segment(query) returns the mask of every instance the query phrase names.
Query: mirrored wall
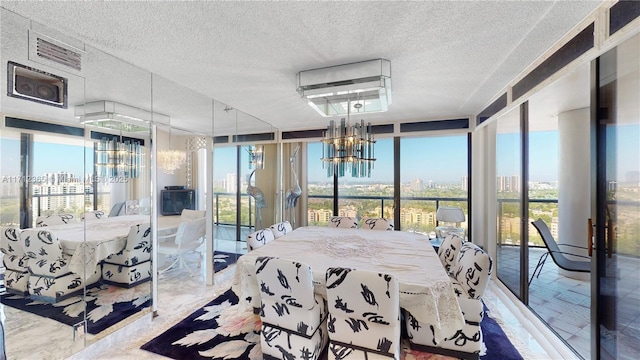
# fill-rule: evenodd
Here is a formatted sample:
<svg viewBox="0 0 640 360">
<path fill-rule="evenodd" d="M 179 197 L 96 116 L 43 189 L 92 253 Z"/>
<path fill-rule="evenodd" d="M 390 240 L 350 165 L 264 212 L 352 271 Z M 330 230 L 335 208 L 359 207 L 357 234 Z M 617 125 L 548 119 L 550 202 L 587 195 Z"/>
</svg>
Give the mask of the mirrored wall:
<svg viewBox="0 0 640 360">
<path fill-rule="evenodd" d="M 246 251 L 245 239 L 249 233 L 269 226 L 280 220 L 283 193 L 280 179 L 281 151 L 277 143 L 277 129 L 265 122 L 221 102 L 214 102 L 214 146 L 213 199 L 215 248 L 222 251 L 242 253 Z"/>
<path fill-rule="evenodd" d="M 281 220 L 284 195 L 281 176 L 282 150 L 278 143 L 277 129 L 253 116 L 112 56 L 47 27 L 2 9 L 2 64 L 15 67 L 12 73 L 3 69 L 0 130 L 3 180 L 0 196 L 0 215 L 2 230 L 14 229 L 16 244 L 22 245 L 21 233 L 27 230 L 56 239 L 73 280 L 74 293 L 33 291 L 25 284 L 22 292 L 16 290 L 16 271 L 5 268 L 5 290 L 0 307 L 5 328 L 7 354 L 9 358 L 46 357 L 65 358 L 137 320 L 152 321 L 152 313 L 175 308 L 175 292 L 190 293 L 190 288 L 212 285 L 218 256 L 222 253 L 244 253 L 246 234 Z M 183 209 L 204 215 L 205 236 L 199 238 L 199 246 L 185 256 L 165 251 L 176 239 L 179 228 L 184 221 Z M 35 46 L 49 44 L 71 50 L 73 58 L 63 64 L 34 53 Z M 41 74 L 51 75 L 57 83 L 43 83 Z M 193 304 L 188 300 L 180 303 L 186 309 Z M 27 264 L 20 276 L 31 273 Z M 62 224 L 53 224 L 52 219 L 61 219 Z"/>
<path fill-rule="evenodd" d="M 64 358 L 113 332 L 120 327 L 150 313 L 152 288 L 150 216 L 153 203 L 151 196 L 151 77 L 150 73 L 62 34 L 2 9 L 2 64 L 8 68 L 2 71 L 1 128 L 3 158 L 1 171 L 3 176 L 0 212 L 2 220 L 3 258 L 6 293 L 2 295 L 2 312 L 5 328 L 7 358 Z M 70 62 L 62 63 L 33 50 L 45 47 L 71 49 Z M 23 251 L 22 271 L 12 263 L 15 251 Z M 53 254 L 55 259 L 39 259 L 42 253 Z M 131 245 L 134 241 L 141 249 L 138 255 Z"/>
</svg>

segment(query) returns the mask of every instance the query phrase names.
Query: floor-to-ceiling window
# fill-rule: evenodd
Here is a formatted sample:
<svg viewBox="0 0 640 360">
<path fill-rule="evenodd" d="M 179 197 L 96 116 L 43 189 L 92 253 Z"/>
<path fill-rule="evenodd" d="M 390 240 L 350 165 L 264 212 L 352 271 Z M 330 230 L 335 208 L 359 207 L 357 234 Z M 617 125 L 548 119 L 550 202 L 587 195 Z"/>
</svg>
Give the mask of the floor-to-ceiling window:
<svg viewBox="0 0 640 360">
<path fill-rule="evenodd" d="M 521 273 L 520 269 L 521 259 L 521 250 L 520 246 L 523 240 L 521 236 L 521 215 L 522 205 L 521 194 L 521 177 L 522 151 L 521 143 L 522 135 L 520 123 L 520 113 L 518 107 L 497 119 L 496 150 L 497 225 L 497 276 L 515 295 L 520 296 Z"/>
<path fill-rule="evenodd" d="M 384 139 L 378 139 L 375 144 L 375 153 L 376 159 L 370 177 L 352 177 L 348 174 L 343 177 L 338 178 L 338 216 L 356 217 L 361 220 L 366 217 L 373 218 L 385 217 L 383 218 L 393 219 L 393 199 L 394 181 L 393 177 L 394 169 L 393 139 L 388 138 Z"/>
<path fill-rule="evenodd" d="M 237 161 L 238 157 L 238 148 L 235 146 L 220 146 L 214 148 L 214 188 L 213 201 L 215 232 L 215 239 L 232 240 L 236 240 L 237 209 L 238 177 Z"/>
<path fill-rule="evenodd" d="M 83 213 L 94 209 L 93 194 L 94 190 L 90 184 L 93 176 L 93 147 L 85 148 L 85 142 L 83 138 L 74 138 L 36 133 L 33 137 L 33 181 L 31 182 L 33 199 L 32 204 L 32 210 L 34 221 L 37 216 L 65 213 L 72 214 L 79 220 Z M 99 210 L 109 212 L 108 208 Z M 59 160 L 65 158 L 64 162 Z"/>
<path fill-rule="evenodd" d="M 20 206 L 21 192 L 21 186 L 22 186 L 20 166 L 21 161 L 20 150 L 20 133 L 3 129 L 0 135 L 0 151 L 2 155 L 0 158 L 0 172 L 2 176 L 0 182 L 0 226 L 8 226 L 19 227 L 20 223 L 21 210 Z"/>
<path fill-rule="evenodd" d="M 402 231 L 412 231 L 430 234 L 434 237 L 437 220 L 436 216 L 437 208 L 442 206 L 462 208 L 466 220 L 457 224 L 467 232 L 468 208 L 468 137 L 466 133 L 458 135 L 402 138 L 400 142 L 400 168 L 401 186 L 400 193 L 401 199 L 400 222 Z"/>
<path fill-rule="evenodd" d="M 599 73 L 597 93 L 599 113 L 598 122 L 598 181 L 596 244 L 594 252 L 597 257 L 598 271 L 592 279 L 597 281 L 596 291 L 598 304 L 596 312 L 600 346 L 598 356 L 603 359 L 635 359 L 640 351 L 640 293 L 637 288 L 640 281 L 640 109 L 640 35 L 635 35 L 624 43 L 602 55 L 599 62 Z"/>
<path fill-rule="evenodd" d="M 310 142 L 307 146 L 307 196 L 308 200 L 307 211 L 307 225 L 326 225 L 333 214 L 334 201 L 333 198 L 333 178 L 327 176 L 326 164 L 323 168 L 322 159 L 322 143 L 318 142 Z"/>
<path fill-rule="evenodd" d="M 591 204 L 591 189 L 590 128 L 589 64 L 585 64 L 535 93 L 529 100 L 528 129 L 528 218 L 526 223 L 528 227 L 528 260 L 529 278 L 528 299 L 529 307 L 554 331 L 584 358 L 590 358 L 590 309 L 591 303 L 589 274 L 562 270 L 550 256 L 542 263 L 548 250 L 538 232 L 531 222 L 540 219 L 546 223 L 554 240 L 570 259 L 589 262 L 587 227 Z M 572 257 L 569 253 L 579 255 Z"/>
</svg>

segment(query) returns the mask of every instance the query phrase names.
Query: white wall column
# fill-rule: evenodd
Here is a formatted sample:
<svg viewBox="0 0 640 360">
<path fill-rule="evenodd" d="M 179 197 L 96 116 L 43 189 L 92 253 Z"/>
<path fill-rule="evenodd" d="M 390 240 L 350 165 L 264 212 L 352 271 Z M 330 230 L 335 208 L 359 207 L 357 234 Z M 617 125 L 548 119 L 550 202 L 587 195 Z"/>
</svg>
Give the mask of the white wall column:
<svg viewBox="0 0 640 360">
<path fill-rule="evenodd" d="M 584 247 L 588 246 L 587 231 L 587 220 L 590 216 L 591 211 L 590 148 L 590 108 L 583 108 L 565 112 L 558 115 L 559 147 L 558 176 L 559 180 L 558 191 L 558 235 L 556 239 L 557 243 L 569 244 Z M 566 271 L 560 269 L 560 274 L 569 277 L 588 280 L 589 274 Z M 561 247 L 562 251 L 583 255 L 587 255 L 586 251 L 565 246 Z M 586 259 L 568 256 L 571 260 L 582 260 Z"/>
</svg>

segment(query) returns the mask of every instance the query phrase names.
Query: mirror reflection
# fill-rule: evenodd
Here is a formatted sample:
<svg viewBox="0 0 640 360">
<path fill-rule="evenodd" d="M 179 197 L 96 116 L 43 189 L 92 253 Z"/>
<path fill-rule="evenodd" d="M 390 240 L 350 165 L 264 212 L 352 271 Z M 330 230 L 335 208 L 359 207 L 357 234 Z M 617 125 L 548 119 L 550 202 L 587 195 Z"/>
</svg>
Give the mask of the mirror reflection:
<svg viewBox="0 0 640 360">
<path fill-rule="evenodd" d="M 7 357 L 11 358 L 44 357 L 64 358 L 138 320 L 151 321 L 151 312 L 174 313 L 176 292 L 184 295 L 213 284 L 213 275 L 235 261 L 246 249 L 246 235 L 279 221 L 283 202 L 282 180 L 278 175 L 283 164 L 276 128 L 250 115 L 125 62 L 3 9 L 1 36 L 11 50 L 1 54 L 2 64 L 14 63 L 66 79 L 65 93 L 58 101 L 39 101 L 21 96 L 3 96 L 2 110 L 3 120 L 0 129 L 3 180 L 0 202 L 5 288 L 0 309 L 4 318 Z M 27 50 L 37 32 L 75 46 L 82 57 L 81 68 L 68 68 L 49 60 L 33 59 Z M 29 264 L 58 264 L 65 274 L 40 272 Z M 37 258 L 46 242 L 52 243 L 52 259 Z M 196 297 L 180 299 L 180 307 L 192 308 L 202 300 Z M 15 64 L 14 75 L 30 75 Z"/>
<path fill-rule="evenodd" d="M 150 136 L 151 122 L 151 74 L 116 58 L 2 9 L 2 40 L 11 50 L 2 52 L 2 64 L 19 64 L 28 68 L 30 72 L 21 72 L 10 67 L 6 73 L 24 93 L 30 84 L 47 90 L 21 96 L 3 95 L 2 104 L 3 119 L 1 128 L 3 188 L 0 198 L 0 210 L 5 292 L 2 296 L 1 312 L 4 319 L 7 358 L 65 358 L 151 311 L 151 245 L 150 216 L 153 203 L 151 196 Z M 33 41 L 45 36 L 75 47 L 82 55 L 83 62 L 79 68 L 67 67 L 49 60 L 36 58 L 28 49 Z M 43 82 L 45 73 L 65 80 L 63 84 Z"/>
</svg>

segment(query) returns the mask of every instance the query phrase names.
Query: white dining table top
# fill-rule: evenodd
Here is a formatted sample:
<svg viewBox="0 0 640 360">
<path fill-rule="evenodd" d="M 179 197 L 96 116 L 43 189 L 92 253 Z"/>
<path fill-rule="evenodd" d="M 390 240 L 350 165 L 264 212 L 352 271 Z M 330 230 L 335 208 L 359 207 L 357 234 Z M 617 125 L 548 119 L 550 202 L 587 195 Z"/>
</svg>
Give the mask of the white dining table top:
<svg viewBox="0 0 640 360">
<path fill-rule="evenodd" d="M 149 223 L 151 220 L 150 215 L 125 215 L 119 216 L 61 225 L 47 226 L 46 229 L 53 232 L 58 238 L 65 252 L 72 253 L 80 243 L 100 243 L 118 238 L 127 237 L 131 226 L 142 223 Z M 158 219 L 158 231 L 166 231 L 174 229 L 178 227 L 181 220 L 181 216 L 160 216 Z"/>
<path fill-rule="evenodd" d="M 101 219 L 96 219 L 83 222 L 50 226 L 43 228 L 55 234 L 60 242 L 63 252 L 71 256 L 69 267 L 72 272 L 79 274 L 87 270 L 94 269 L 100 261 L 112 254 L 119 252 L 126 246 L 127 239 L 131 226 L 138 224 L 147 223 L 151 221 L 150 215 L 127 215 L 123 216 L 111 217 Z M 180 216 L 159 216 L 158 221 L 158 232 L 170 232 L 177 228 L 182 220 Z"/>
<path fill-rule="evenodd" d="M 252 301 L 251 306 L 259 306 L 259 295 L 258 286 L 255 276 L 255 259 L 261 256 L 271 256 L 288 259 L 304 263 L 311 266 L 316 293 L 326 296 L 325 273 L 328 267 L 345 267 L 369 270 L 396 275 L 399 282 L 400 292 L 400 305 L 412 313 L 419 321 L 434 325 L 437 340 L 451 335 L 465 323 L 451 282 L 427 236 L 415 233 L 398 231 L 384 231 L 361 229 L 343 229 L 324 227 L 302 227 L 263 246 L 249 252 L 238 259 L 233 284 L 234 289 L 241 299 L 251 297 Z"/>
</svg>

